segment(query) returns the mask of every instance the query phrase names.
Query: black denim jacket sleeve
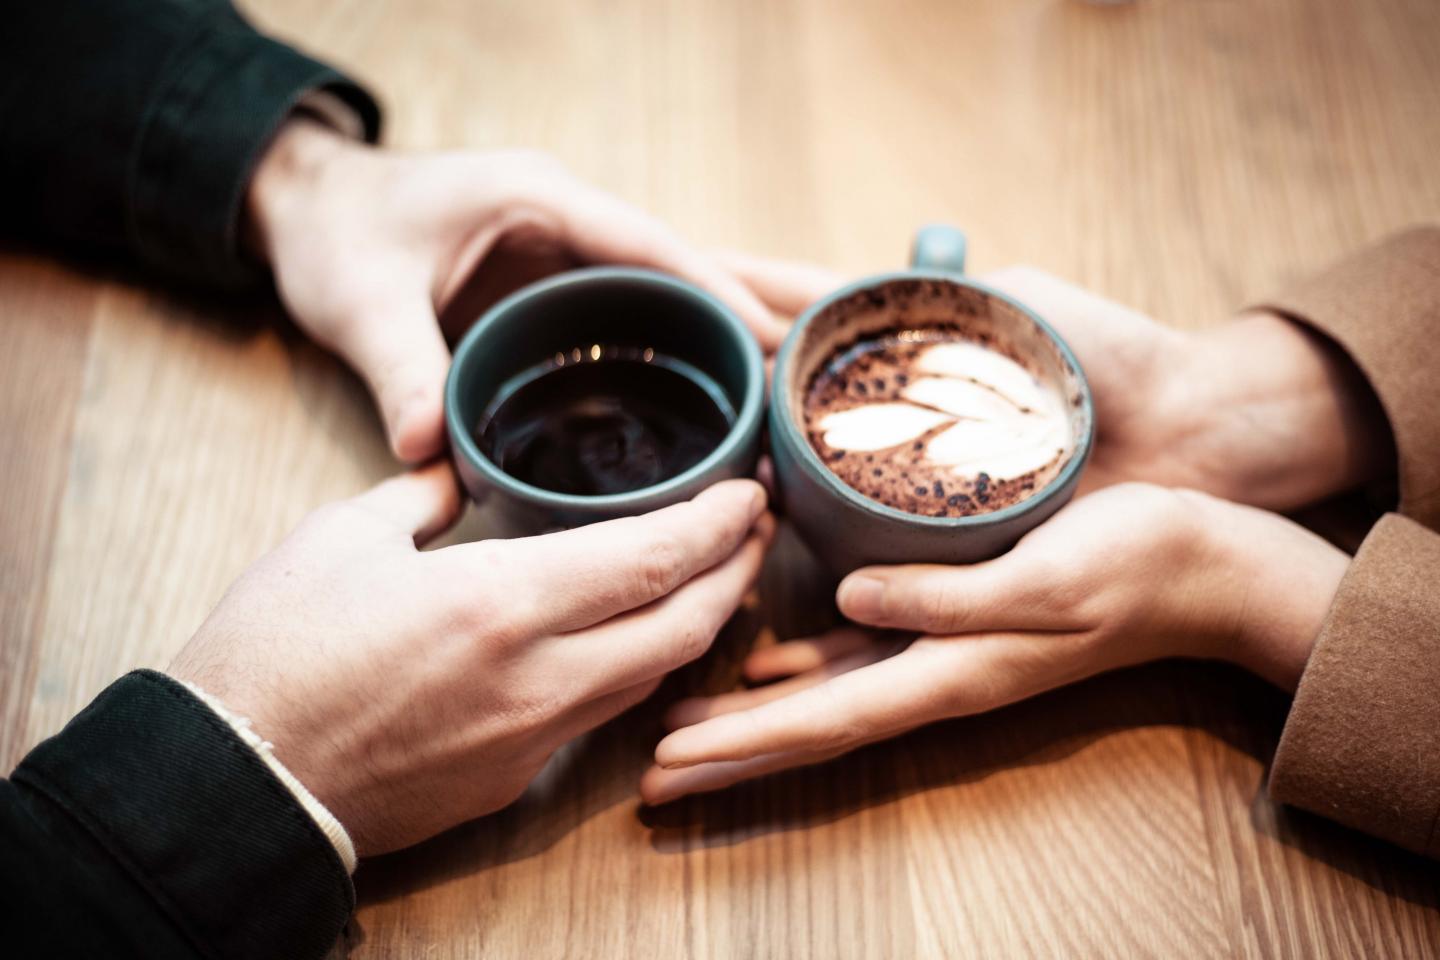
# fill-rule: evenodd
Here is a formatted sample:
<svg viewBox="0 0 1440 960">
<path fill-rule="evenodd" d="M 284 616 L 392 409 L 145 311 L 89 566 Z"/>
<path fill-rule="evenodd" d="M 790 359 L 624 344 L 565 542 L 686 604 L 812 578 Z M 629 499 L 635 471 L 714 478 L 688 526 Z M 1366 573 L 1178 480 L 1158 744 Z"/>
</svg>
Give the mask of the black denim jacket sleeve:
<svg viewBox="0 0 1440 960">
<path fill-rule="evenodd" d="M 254 166 L 277 127 L 307 93 L 323 89 L 345 100 L 361 117 L 368 139 L 377 138 L 380 118 L 376 103 L 364 90 L 331 68 L 255 31 L 226 0 L 15 0 L 0 21 L 0 230 L 20 240 L 42 241 L 71 252 L 115 252 L 169 277 L 199 285 L 236 287 L 261 275 L 240 254 L 238 238 L 244 193 Z"/>
<path fill-rule="evenodd" d="M 0 785 L 0 932 L 7 957 L 202 958 L 248 960 L 321 958 L 333 946 L 354 907 L 354 889 L 337 852 L 285 786 L 224 721 L 175 680 L 153 671 L 135 671 L 116 681 L 55 736 L 39 744 Z"/>
</svg>

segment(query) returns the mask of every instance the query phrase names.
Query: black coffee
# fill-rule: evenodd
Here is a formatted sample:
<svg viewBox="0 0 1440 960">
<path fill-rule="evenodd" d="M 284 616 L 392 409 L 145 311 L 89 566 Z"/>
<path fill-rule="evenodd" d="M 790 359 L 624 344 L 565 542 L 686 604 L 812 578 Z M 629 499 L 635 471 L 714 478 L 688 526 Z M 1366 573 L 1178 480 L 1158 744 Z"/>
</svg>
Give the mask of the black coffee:
<svg viewBox="0 0 1440 960">
<path fill-rule="evenodd" d="M 619 494 L 651 486 L 684 472 L 718 447 L 737 418 L 723 390 L 710 377 L 689 364 L 645 348 L 591 346 L 553 357 L 505 383 L 478 422 L 474 433 L 481 450 L 504 471 L 529 484 L 556 492 L 578 495 Z"/>
</svg>

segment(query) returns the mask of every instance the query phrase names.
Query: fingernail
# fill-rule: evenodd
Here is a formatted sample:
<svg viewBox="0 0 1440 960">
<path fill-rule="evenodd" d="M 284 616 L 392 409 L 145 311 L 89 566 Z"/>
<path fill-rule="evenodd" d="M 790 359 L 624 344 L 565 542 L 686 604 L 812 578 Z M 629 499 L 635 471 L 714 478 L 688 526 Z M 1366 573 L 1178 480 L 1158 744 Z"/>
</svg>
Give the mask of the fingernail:
<svg viewBox="0 0 1440 960">
<path fill-rule="evenodd" d="M 866 576 L 856 576 L 852 575 L 844 580 L 837 591 L 837 601 L 843 613 L 852 619 L 873 623 L 879 616 L 882 610 L 885 585 L 882 581 Z"/>
</svg>

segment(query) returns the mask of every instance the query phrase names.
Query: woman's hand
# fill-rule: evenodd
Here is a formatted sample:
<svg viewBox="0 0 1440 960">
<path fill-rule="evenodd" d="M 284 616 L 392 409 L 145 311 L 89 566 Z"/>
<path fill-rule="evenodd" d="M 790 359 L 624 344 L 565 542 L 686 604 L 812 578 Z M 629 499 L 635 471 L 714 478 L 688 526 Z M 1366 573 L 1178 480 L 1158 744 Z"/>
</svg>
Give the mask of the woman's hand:
<svg viewBox="0 0 1440 960">
<path fill-rule="evenodd" d="M 1020 301 L 1049 322 L 1072 347 L 1090 383 L 1096 408 L 1097 440 L 1082 483 L 1082 492 L 1129 480 L 1202 490 L 1233 501 L 1278 510 L 1297 509 L 1381 477 L 1394 470 L 1395 457 L 1388 423 L 1366 380 L 1336 345 L 1299 324 L 1265 312 L 1245 315 L 1199 331 L 1180 331 L 1036 269 L 1020 266 L 980 275 L 976 279 Z M 841 277 L 809 266 L 750 258 L 732 260 L 732 269 L 771 304 L 784 304 L 792 315 L 839 287 Z"/>
<path fill-rule="evenodd" d="M 1393 472 L 1395 459 L 1387 421 L 1365 379 L 1339 347 L 1304 326 L 1268 313 L 1247 314 L 1199 331 L 1183 332 L 1033 268 L 1014 267 L 981 278 L 1034 310 L 1057 329 L 1074 350 L 1090 382 L 1096 408 L 1097 441 L 1081 490 L 1132 480 L 1197 489 L 1238 502 L 1275 510 L 1295 510 Z"/>
<path fill-rule="evenodd" d="M 768 686 L 676 704 L 667 717 L 674 731 L 661 741 L 640 788 L 647 802 L 658 803 L 777 770 L 816 762 L 936 720 L 987 711 L 1103 671 L 1164 657 L 1215 658 L 1235 662 L 1286 688 L 1294 688 L 1349 560 L 1344 553 L 1285 518 L 1200 493 L 1125 483 L 1079 498 L 996 560 L 969 566 L 922 565 L 863 569 L 848 576 L 837 590 L 840 610 L 854 622 L 898 632 L 879 636 L 854 628 L 755 651 L 745 668 L 753 680 L 784 678 Z"/>
<path fill-rule="evenodd" d="M 417 462 L 439 453 L 444 447 L 442 392 L 450 355 L 436 315 L 465 290 L 466 322 L 478 314 L 478 304 L 547 273 L 585 263 L 616 263 L 654 268 L 688 279 L 723 299 L 745 320 L 765 348 L 774 349 L 787 330 L 746 286 L 711 258 L 695 250 L 659 222 L 623 202 L 577 180 L 546 155 L 523 151 L 410 153 L 376 149 L 350 141 L 318 123 L 298 117 L 288 122 L 258 165 L 247 198 L 249 244 L 273 269 L 280 296 L 297 324 L 317 342 L 341 355 L 366 381 L 379 407 L 393 451 L 402 461 Z"/>
<path fill-rule="evenodd" d="M 415 546 L 451 521 L 461 501 L 448 466 L 438 465 L 390 480 L 352 499 L 321 508 L 238 580 L 171 666 L 170 672 L 215 696 L 275 745 L 275 754 L 347 828 L 361 856 L 396 849 L 508 804 L 519 795 L 557 747 L 645 698 L 667 672 L 703 654 L 756 578 L 773 528 L 761 486 L 750 481 L 721 482 L 693 500 L 649 514 L 535 538 L 462 544 L 422 553 Z"/>
</svg>

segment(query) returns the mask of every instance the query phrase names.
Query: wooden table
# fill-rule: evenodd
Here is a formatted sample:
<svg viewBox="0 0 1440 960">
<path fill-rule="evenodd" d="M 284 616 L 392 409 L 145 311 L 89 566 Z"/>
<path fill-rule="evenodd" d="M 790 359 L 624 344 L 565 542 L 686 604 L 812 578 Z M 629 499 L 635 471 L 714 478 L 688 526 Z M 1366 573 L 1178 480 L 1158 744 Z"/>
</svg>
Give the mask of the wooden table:
<svg viewBox="0 0 1440 960">
<path fill-rule="evenodd" d="M 545 147 L 591 180 L 655 211 L 701 242 L 819 261 L 853 273 L 898 265 L 917 223 L 945 218 L 969 231 L 976 269 L 1029 261 L 1188 328 L 1210 323 L 1300 272 L 1408 222 L 1440 215 L 1440 7 L 1431 0 L 1081 3 L 1076 0 L 829 2 L 534 2 L 265 0 L 246 5 L 262 24 L 346 66 L 384 95 L 393 144 Z M 657 737 L 656 705 L 643 707 L 567 751 L 516 807 L 359 870 L 360 910 L 347 944 L 355 957 L 1350 956 L 1436 956 L 1440 949 L 1440 873 L 1434 865 L 1319 819 L 1272 807 L 1263 776 L 1287 709 L 1283 696 L 1230 669 L 1166 664 L 1109 676 L 987 716 L 947 723 L 826 765 L 650 812 L 639 812 L 633 785 Z M 179 298 L 115 275 L 12 249 L 0 255 L 0 756 L 6 768 L 127 668 L 166 663 L 237 573 L 315 505 L 353 492 L 393 470 L 366 395 L 336 361 L 301 340 L 249 324 L 257 308 Z M 781 550 L 759 613 L 745 612 L 710 659 L 674 680 L 666 693 L 730 683 L 738 653 L 763 625 L 789 636 L 828 615 L 814 575 L 793 543 Z M 483 535 L 483 517 L 459 535 Z"/>
</svg>

